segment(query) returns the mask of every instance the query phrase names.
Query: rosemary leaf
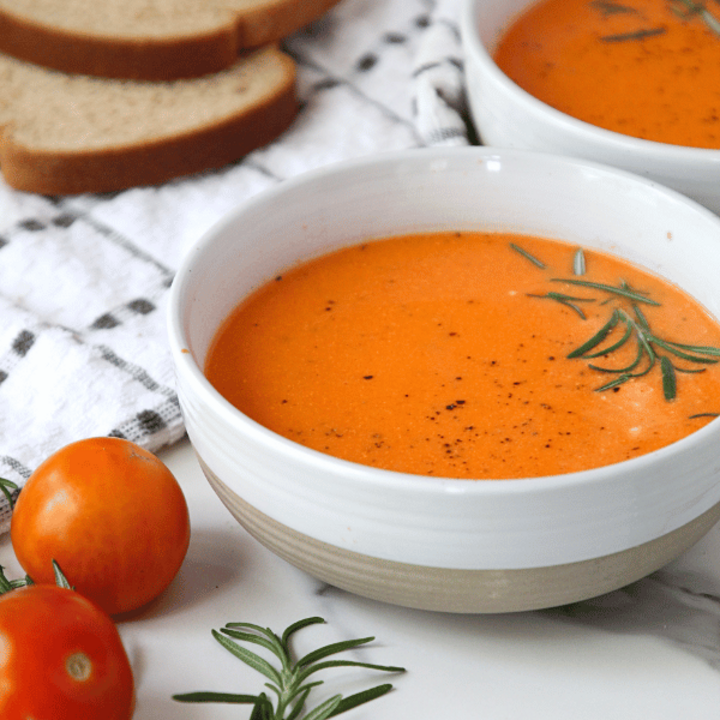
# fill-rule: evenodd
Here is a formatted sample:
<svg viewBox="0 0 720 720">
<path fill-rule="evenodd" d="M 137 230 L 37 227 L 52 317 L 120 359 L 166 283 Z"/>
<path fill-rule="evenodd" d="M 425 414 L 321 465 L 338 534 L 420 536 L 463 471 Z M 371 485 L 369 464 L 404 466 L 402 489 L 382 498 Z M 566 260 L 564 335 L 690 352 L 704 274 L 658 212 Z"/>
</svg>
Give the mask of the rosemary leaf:
<svg viewBox="0 0 720 720">
<path fill-rule="evenodd" d="M 261 657 L 251 652 L 239 645 L 231 639 L 226 637 L 219 632 L 212 630 L 212 634 L 219 643 L 239 659 L 246 663 L 247 665 L 261 673 L 273 682 L 279 686 L 282 682 L 282 678 L 279 672 Z"/>
<path fill-rule="evenodd" d="M 527 297 L 545 298 L 554 300 L 576 312 L 582 319 L 586 319 L 586 316 L 584 312 L 576 303 L 581 302 L 594 302 L 595 298 L 586 298 L 567 295 L 562 293 L 550 292 L 543 295 L 527 293 Z"/>
<path fill-rule="evenodd" d="M 549 291 L 546 295 L 539 295 L 535 297 L 545 297 L 559 301 L 591 302 L 595 302 L 595 298 L 590 298 L 574 296 L 569 295 L 561 293 L 557 293 L 553 291 Z"/>
<path fill-rule="evenodd" d="M 597 366 L 593 364 L 589 364 L 588 367 L 594 370 L 602 372 L 611 373 L 629 374 L 640 364 L 645 352 L 644 346 L 638 342 L 638 350 L 634 361 L 625 367 L 616 369 Z"/>
<path fill-rule="evenodd" d="M 389 692 L 392 688 L 392 684 L 382 684 L 364 691 L 359 692 L 342 699 L 335 711 L 328 717 L 332 717 L 365 703 L 380 697 Z"/>
<path fill-rule="evenodd" d="M 576 279 L 564 278 L 551 278 L 552 282 L 566 283 L 595 289 L 621 296 L 628 299 L 655 306 L 660 306 L 660 303 L 649 298 L 636 291 L 621 287 L 617 287 L 605 284 Z"/>
<path fill-rule="evenodd" d="M 303 682 L 308 676 L 317 671 L 333 667 L 359 667 L 390 672 L 404 672 L 403 668 L 391 666 L 385 666 L 354 661 L 340 660 L 333 660 L 315 664 L 308 667 L 302 672 L 298 673 L 299 682 Z"/>
<path fill-rule="evenodd" d="M 652 368 L 656 360 L 656 354 L 645 332 L 638 330 L 637 334 L 638 340 L 643 346 L 645 351 L 648 355 Z"/>
<path fill-rule="evenodd" d="M 633 304 L 632 306 L 636 319 L 638 323 L 644 330 L 649 331 L 649 324 L 645 316 L 640 308 L 637 304 Z"/>
<path fill-rule="evenodd" d="M 303 667 L 316 662 L 330 655 L 345 651 L 373 641 L 375 637 L 368 637 L 359 639 L 347 641 L 343 641 L 322 647 L 306 655 L 300 659 L 296 663 L 298 667 Z"/>
<path fill-rule="evenodd" d="M 669 358 L 666 356 L 662 356 L 660 360 L 660 364 L 662 375 L 662 382 L 664 395 L 665 399 L 669 401 L 675 399 L 677 392 L 676 376 L 673 365 Z"/>
<path fill-rule="evenodd" d="M 191 702 L 196 703 L 211 702 L 215 702 L 237 704 L 256 704 L 258 696 L 227 693 L 215 692 L 208 691 L 208 692 L 199 691 L 189 693 L 172 695 L 172 699 L 182 702 Z"/>
<path fill-rule="evenodd" d="M 720 356 L 720 348 L 709 346 L 702 346 L 686 344 L 665 340 L 664 341 L 666 344 L 682 350 L 687 350 L 694 353 L 711 355 L 716 356 Z"/>
<path fill-rule="evenodd" d="M 273 708 L 272 704 L 265 693 L 261 693 L 258 697 L 251 714 L 249 720 L 275 720 Z"/>
<path fill-rule="evenodd" d="M 578 314 L 583 320 L 587 318 L 583 310 L 577 305 L 571 302 L 564 300 L 560 300 L 559 302 L 572 310 Z"/>
<path fill-rule="evenodd" d="M 582 248 L 578 248 L 575 253 L 573 260 L 573 270 L 574 274 L 580 276 L 585 274 L 586 270 L 586 264 L 584 252 Z"/>
<path fill-rule="evenodd" d="M 599 39 L 604 42 L 620 42 L 640 40 L 666 33 L 666 28 L 659 27 L 657 28 L 648 28 L 632 32 L 617 34 L 602 36 Z"/>
<path fill-rule="evenodd" d="M 295 720 L 303 710 L 306 701 L 311 689 L 320 683 L 312 683 L 299 689 L 299 692 L 291 707 L 291 711 L 286 720 Z"/>
<path fill-rule="evenodd" d="M 288 650 L 290 637 L 299 630 L 314 624 L 325 624 L 325 620 L 321 617 L 317 616 L 313 616 L 298 621 L 290 625 L 283 633 L 281 640 L 283 647 Z"/>
<path fill-rule="evenodd" d="M 703 2 L 698 2 L 695 0 L 676 0 L 672 8 L 675 13 L 685 18 L 695 15 L 699 15 L 713 32 L 720 36 L 720 20 L 708 10 Z M 684 6 L 684 11 L 677 7 L 678 4 Z"/>
<path fill-rule="evenodd" d="M 342 695 L 335 695 L 319 705 L 306 716 L 304 720 L 325 720 L 333 715 L 342 701 Z"/>
<path fill-rule="evenodd" d="M 651 341 L 679 358 L 697 363 L 708 364 L 716 364 L 718 359 L 703 356 L 695 355 L 685 352 L 672 343 L 668 343 L 654 336 L 651 336 Z"/>
<path fill-rule="evenodd" d="M 620 316 L 616 308 L 613 312 L 610 318 L 600 330 L 587 341 L 567 355 L 569 359 L 582 357 L 586 353 L 599 345 L 619 322 Z"/>
<path fill-rule="evenodd" d="M 615 343 L 594 353 L 588 354 L 584 354 L 584 358 L 588 359 L 610 354 L 626 344 L 632 335 L 634 329 L 632 324 L 627 318 L 621 318 L 622 322 L 626 325 L 626 329 L 622 337 Z"/>
<path fill-rule="evenodd" d="M 242 625 L 233 623 L 221 628 L 220 632 L 227 636 L 235 639 L 253 643 L 261 646 L 271 651 L 271 652 L 282 660 L 283 654 L 283 649 L 280 640 L 270 632 L 262 628 L 257 629 L 259 634 L 255 634 L 236 629 Z"/>
<path fill-rule="evenodd" d="M 547 266 L 544 263 L 519 246 L 513 243 L 510 243 L 510 247 L 517 252 L 527 259 L 539 268 L 543 269 Z"/>
<path fill-rule="evenodd" d="M 606 0 L 592 0 L 589 5 L 601 11 L 605 16 L 618 14 L 637 13 L 636 9 L 628 6 Z"/>
<path fill-rule="evenodd" d="M 628 374 L 624 374 L 612 381 L 600 387 L 596 388 L 596 392 L 602 392 L 613 388 L 621 385 L 628 381 L 632 376 Z"/>
</svg>

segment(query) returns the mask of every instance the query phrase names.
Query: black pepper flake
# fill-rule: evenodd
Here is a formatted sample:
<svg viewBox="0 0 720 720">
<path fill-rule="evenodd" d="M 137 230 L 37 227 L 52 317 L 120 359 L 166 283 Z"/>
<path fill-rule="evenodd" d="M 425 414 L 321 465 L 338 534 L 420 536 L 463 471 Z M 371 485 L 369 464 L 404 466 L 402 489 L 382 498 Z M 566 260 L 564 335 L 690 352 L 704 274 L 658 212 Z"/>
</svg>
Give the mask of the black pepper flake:
<svg viewBox="0 0 720 720">
<path fill-rule="evenodd" d="M 364 378 L 362 379 L 369 380 L 370 380 L 374 378 L 374 376 L 372 375 L 367 375 L 362 377 Z"/>
</svg>

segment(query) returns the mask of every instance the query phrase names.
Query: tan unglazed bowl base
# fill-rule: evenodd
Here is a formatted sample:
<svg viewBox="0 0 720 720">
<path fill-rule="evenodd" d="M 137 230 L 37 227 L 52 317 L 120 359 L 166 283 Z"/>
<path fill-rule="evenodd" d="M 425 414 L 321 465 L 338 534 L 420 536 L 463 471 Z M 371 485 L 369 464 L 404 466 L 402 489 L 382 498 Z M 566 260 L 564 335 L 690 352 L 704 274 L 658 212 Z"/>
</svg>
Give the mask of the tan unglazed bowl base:
<svg viewBox="0 0 720 720">
<path fill-rule="evenodd" d="M 623 551 L 583 561 L 551 566 L 520 569 L 453 569 L 421 566 L 386 560 L 350 551 L 317 540 L 283 525 L 255 508 L 229 489 L 199 457 L 200 464 L 211 486 L 236 520 L 257 540 L 275 554 L 314 577 L 331 585 L 358 595 L 399 606 L 425 610 L 461 613 L 500 613 L 526 611 L 558 606 L 595 597 L 627 585 L 659 569 L 701 539 L 720 518 L 720 502 L 694 520 L 663 536 Z"/>
</svg>

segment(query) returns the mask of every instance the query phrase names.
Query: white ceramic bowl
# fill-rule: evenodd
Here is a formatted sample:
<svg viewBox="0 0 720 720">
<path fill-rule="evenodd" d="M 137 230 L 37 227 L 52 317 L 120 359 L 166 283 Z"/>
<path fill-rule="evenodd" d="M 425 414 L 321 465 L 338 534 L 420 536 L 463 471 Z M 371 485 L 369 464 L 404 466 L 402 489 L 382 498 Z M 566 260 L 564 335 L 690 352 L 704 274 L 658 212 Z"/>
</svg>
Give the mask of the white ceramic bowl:
<svg viewBox="0 0 720 720">
<path fill-rule="evenodd" d="M 535 150 L 588 159 L 623 169 L 657 181 L 687 195 L 720 215 L 720 150 L 683 147 L 634 138 L 600 128 L 576 119 L 558 111 L 527 93 L 507 77 L 493 61 L 491 55 L 502 32 L 514 17 L 532 2 L 528 0 L 463 0 L 462 31 L 468 99 L 474 123 L 483 143 L 495 147 Z"/>
<path fill-rule="evenodd" d="M 222 320 L 248 293 L 289 266 L 341 246 L 391 234 L 448 229 L 482 229 L 539 234 L 614 252 L 661 274 L 688 290 L 718 318 L 720 314 L 720 218 L 684 197 L 642 179 L 592 163 L 547 155 L 480 148 L 411 150 L 327 168 L 284 183 L 245 204 L 209 232 L 187 256 L 175 279 L 169 307 L 169 337 L 188 434 L 210 483 L 231 512 L 253 536 L 283 558 L 326 582 L 365 596 L 405 606 L 455 612 L 504 612 L 559 605 L 607 592 L 655 571 L 700 538 L 720 516 L 720 419 L 685 439 L 649 455 L 600 469 L 536 479 L 468 481 L 406 475 L 339 460 L 293 443 L 258 425 L 229 404 L 210 386 L 202 371 L 209 344 Z"/>
</svg>

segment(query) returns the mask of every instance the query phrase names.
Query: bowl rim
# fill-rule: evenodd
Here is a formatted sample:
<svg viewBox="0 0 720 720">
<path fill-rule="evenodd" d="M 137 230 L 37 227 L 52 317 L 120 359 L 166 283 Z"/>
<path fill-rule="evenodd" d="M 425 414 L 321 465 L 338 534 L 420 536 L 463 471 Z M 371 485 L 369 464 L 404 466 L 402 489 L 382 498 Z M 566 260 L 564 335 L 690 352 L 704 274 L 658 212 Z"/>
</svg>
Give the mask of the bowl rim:
<svg viewBox="0 0 720 720">
<path fill-rule="evenodd" d="M 535 117 L 540 117 L 579 138 L 592 143 L 604 142 L 618 152 L 629 152 L 635 155 L 652 157 L 659 162 L 685 163 L 707 165 L 709 170 L 715 166 L 720 173 L 720 149 L 677 145 L 630 136 L 597 126 L 569 115 L 542 101 L 516 84 L 499 68 L 479 34 L 477 19 L 479 8 L 487 0 L 464 0 L 460 21 L 461 35 L 466 65 L 474 62 L 494 83 L 502 88 L 514 102 L 525 106 Z M 527 0 L 520 12 L 538 0 Z"/>
<path fill-rule="evenodd" d="M 624 467 L 637 473 L 652 471 L 652 467 L 676 453 L 692 452 L 694 447 L 705 442 L 705 435 L 715 434 L 720 423 L 720 416 L 680 440 L 641 456 L 608 465 L 563 474 L 511 479 L 465 479 L 411 474 L 368 466 L 334 457 L 301 445 L 270 430 L 248 417 L 229 402 L 210 384 L 189 348 L 189 344 L 183 328 L 183 315 L 195 264 L 211 251 L 224 230 L 236 225 L 247 211 L 273 201 L 298 187 L 317 182 L 334 176 L 338 177 L 371 166 L 405 163 L 423 154 L 425 161 L 465 154 L 477 157 L 522 159 L 528 157 L 550 166 L 569 165 L 578 168 L 590 168 L 621 177 L 651 192 L 677 200 L 694 212 L 704 215 L 720 229 L 720 218 L 702 205 L 676 191 L 630 172 L 585 159 L 560 156 L 534 151 L 495 148 L 484 146 L 413 148 L 336 162 L 301 174 L 263 191 L 243 202 L 207 229 L 185 255 L 175 275 L 170 291 L 167 309 L 167 324 L 170 347 L 177 373 L 181 373 L 208 402 L 215 412 L 268 449 L 301 458 L 308 464 L 338 470 L 353 480 L 368 484 L 399 489 L 411 488 L 414 493 L 436 492 L 486 495 L 533 494 L 606 482 L 613 468 Z"/>
</svg>

